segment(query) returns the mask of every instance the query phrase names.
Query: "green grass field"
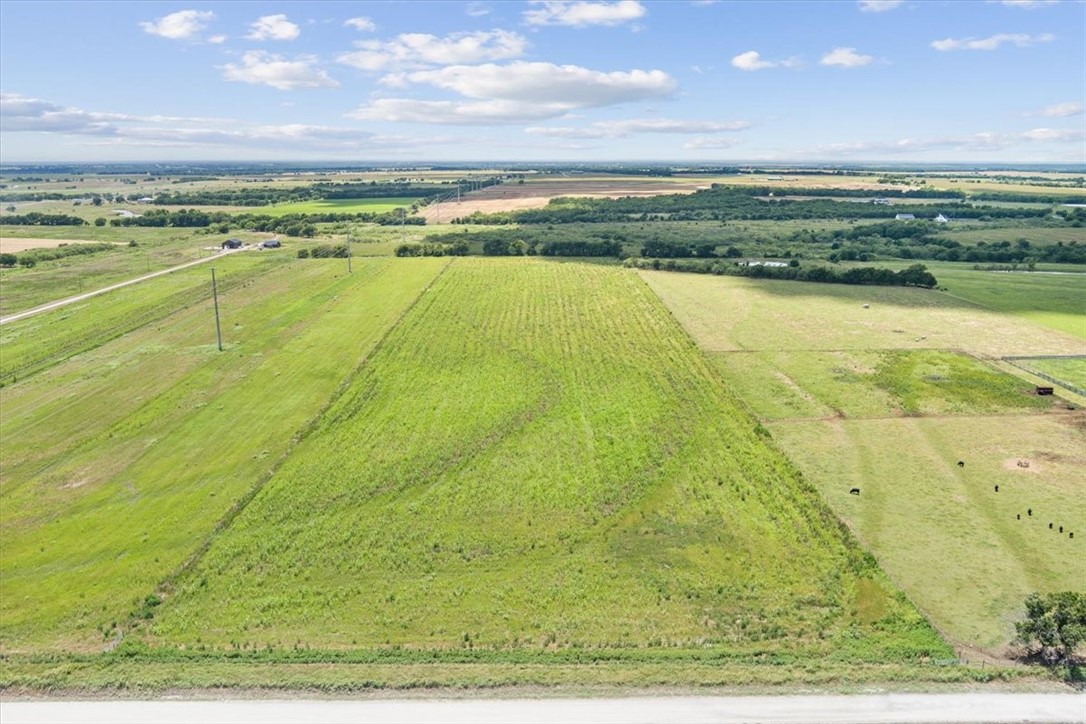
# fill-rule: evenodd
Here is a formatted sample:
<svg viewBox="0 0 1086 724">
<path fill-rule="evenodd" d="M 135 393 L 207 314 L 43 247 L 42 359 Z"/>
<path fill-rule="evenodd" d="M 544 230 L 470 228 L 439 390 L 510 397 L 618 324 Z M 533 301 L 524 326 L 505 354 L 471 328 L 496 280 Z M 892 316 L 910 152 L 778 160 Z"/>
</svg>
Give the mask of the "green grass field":
<svg viewBox="0 0 1086 724">
<path fill-rule="evenodd" d="M 1084 323 L 1072 309 L 1080 283 L 1078 276 L 1040 275 L 1021 280 L 1027 290 L 1007 288 L 998 279 L 1009 276 L 1008 286 L 1024 275 L 1004 275 L 966 270 L 950 275 L 938 269 L 939 282 L 950 287 L 950 294 L 911 288 L 828 285 L 663 272 L 641 272 L 643 277 L 668 305 L 700 346 L 708 351 L 786 350 L 960 349 L 979 356 L 1054 354 L 1080 354 L 1086 334 L 1077 337 L 1072 330 L 1053 331 L 1004 313 L 1028 304 L 1032 290 L 1037 290 L 1047 311 L 1038 313 L 1065 320 L 1073 329 Z M 1058 300 L 1061 312 L 1052 310 Z"/>
<path fill-rule="evenodd" d="M 408 266 L 387 260 L 359 261 L 350 278 L 339 265 L 315 260 L 271 268 L 221 295 L 226 352 L 216 352 L 209 300 L 198 302 L 1 390 L 0 436 L 4 439 L 0 573 L 5 596 L 0 597 L 0 641 L 5 651 L 32 649 L 101 650 L 114 622 L 121 622 L 155 586 L 192 555 L 244 496 L 261 484 L 295 443 L 295 438 L 320 411 L 445 262 L 427 259 Z M 108 295 L 90 300 L 81 320 L 93 327 L 126 302 Z M 5 344 L 5 355 L 59 334 L 48 322 Z M 172 285 L 171 275 L 134 288 Z M 83 330 L 77 325 L 63 333 L 79 337 Z"/>
<path fill-rule="evenodd" d="M 1081 412 L 1066 412 L 1066 402 L 1031 395 L 1032 381 L 1005 373 L 1013 368 L 973 357 L 995 358 L 1018 347 L 1075 353 L 1083 339 L 1016 316 L 1017 307 L 1030 302 L 1077 325 L 1083 319 L 1065 283 L 1078 277 L 994 274 L 957 268 L 947 275 L 950 287 L 968 289 L 987 308 L 944 293 L 802 284 L 677 274 L 641 272 L 685 327 L 712 356 L 725 378 L 857 535 L 895 581 L 949 639 L 1002 656 L 1027 592 L 1082 588 L 1080 534 L 1071 540 L 1066 533 L 1086 527 L 1086 508 L 1080 491 L 1086 425 Z"/>
<path fill-rule="evenodd" d="M 1013 364 L 1028 371 L 1040 373 L 1069 386 L 1074 387 L 1081 391 L 1086 391 L 1086 357 L 1047 358 L 1039 357 L 1014 360 Z"/>
<path fill-rule="evenodd" d="M 1024 598 L 1030 591 L 1086 590 L 1082 569 L 1086 531 L 1086 502 L 1082 494 L 1082 471 L 1086 465 L 1083 431 L 1086 421 L 1080 414 L 1072 416 L 1023 416 L 990 418 L 867 420 L 769 424 L 774 436 L 895 581 L 950 639 L 1000 653 L 1009 641 Z M 860 496 L 849 495 L 852 486 L 861 488 Z M 1029 468 L 1018 467 L 1019 460 L 1029 462 Z"/>
<path fill-rule="evenodd" d="M 848 418 L 927 415 L 1000 414 L 1052 408 L 1052 400 L 1032 395 L 1033 385 L 963 354 L 938 350 L 848 351 L 808 351 L 786 350 L 713 354 L 727 380 L 762 420 L 839 416 Z"/>
<path fill-rule="evenodd" d="M 808 651 L 885 660 L 946 651 L 904 600 L 868 564 L 781 455 L 769 446 L 639 277 L 614 267 L 514 260 L 456 260 L 395 330 L 313 431 L 196 564 L 162 590 L 165 600 L 145 634 L 147 642 L 168 646 L 363 648 L 398 646 L 450 649 L 628 648 L 716 647 L 731 652 Z"/>
<path fill-rule="evenodd" d="M 419 199 L 412 197 L 387 197 L 376 198 L 344 199 L 324 199 L 260 207 L 248 207 L 247 212 L 273 216 L 283 216 L 289 214 L 349 213 L 387 213 L 403 207 L 410 213 L 410 205 Z"/>
</svg>

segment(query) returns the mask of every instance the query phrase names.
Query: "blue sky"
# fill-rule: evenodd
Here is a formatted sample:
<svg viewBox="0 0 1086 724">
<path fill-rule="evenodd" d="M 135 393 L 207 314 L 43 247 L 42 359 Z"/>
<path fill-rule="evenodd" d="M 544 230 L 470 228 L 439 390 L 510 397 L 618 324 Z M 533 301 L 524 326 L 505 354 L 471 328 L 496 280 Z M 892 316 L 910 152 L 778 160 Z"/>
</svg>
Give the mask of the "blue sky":
<svg viewBox="0 0 1086 724">
<path fill-rule="evenodd" d="M 0 161 L 246 160 L 435 161 L 689 160 L 697 162 L 815 160 L 917 162 L 1086 163 L 1086 3 L 1075 0 L 952 1 L 724 2 L 622 0 L 559 2 L 29 2 L 0 2 Z"/>
</svg>

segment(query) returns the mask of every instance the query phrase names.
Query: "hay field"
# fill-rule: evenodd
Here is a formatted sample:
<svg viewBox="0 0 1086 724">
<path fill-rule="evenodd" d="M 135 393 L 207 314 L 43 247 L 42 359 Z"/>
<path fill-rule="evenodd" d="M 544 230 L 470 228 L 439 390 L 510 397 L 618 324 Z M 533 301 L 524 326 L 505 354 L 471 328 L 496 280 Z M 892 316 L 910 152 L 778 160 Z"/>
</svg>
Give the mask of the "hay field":
<svg viewBox="0 0 1086 724">
<path fill-rule="evenodd" d="M 984 282 L 994 274 L 962 271 L 954 275 L 954 289 L 978 288 L 1008 308 L 1002 312 L 934 291 L 839 286 L 641 272 L 696 341 L 710 352 L 728 381 L 891 576 L 951 642 L 1004 656 L 1026 593 L 1084 587 L 1081 571 L 1085 533 L 1068 534 L 1086 528 L 1086 492 L 1081 473 L 1086 467 L 1086 419 L 1071 396 L 1064 400 L 1032 396 L 1032 381 L 1005 373 L 1011 367 L 985 361 L 1023 349 L 1049 350 L 1035 354 L 1073 354 L 1083 346 L 1083 339 L 1012 315 L 1019 302 L 1029 298 L 1029 283 L 1049 284 L 1049 278 L 1002 275 L 995 287 Z"/>
</svg>

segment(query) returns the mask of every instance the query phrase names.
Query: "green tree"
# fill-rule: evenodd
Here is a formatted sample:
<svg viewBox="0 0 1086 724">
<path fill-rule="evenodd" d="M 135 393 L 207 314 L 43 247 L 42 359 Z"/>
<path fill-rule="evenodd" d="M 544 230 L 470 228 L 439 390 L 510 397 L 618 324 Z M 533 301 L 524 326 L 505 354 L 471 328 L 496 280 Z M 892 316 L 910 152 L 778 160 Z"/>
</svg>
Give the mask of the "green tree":
<svg viewBox="0 0 1086 724">
<path fill-rule="evenodd" d="M 1025 600 L 1026 618 L 1016 624 L 1016 642 L 1026 646 L 1028 655 L 1038 656 L 1049 665 L 1069 663 L 1074 656 L 1076 647 L 1086 639 L 1086 595 L 1078 592 L 1065 591 L 1045 594 L 1030 594 Z"/>
</svg>

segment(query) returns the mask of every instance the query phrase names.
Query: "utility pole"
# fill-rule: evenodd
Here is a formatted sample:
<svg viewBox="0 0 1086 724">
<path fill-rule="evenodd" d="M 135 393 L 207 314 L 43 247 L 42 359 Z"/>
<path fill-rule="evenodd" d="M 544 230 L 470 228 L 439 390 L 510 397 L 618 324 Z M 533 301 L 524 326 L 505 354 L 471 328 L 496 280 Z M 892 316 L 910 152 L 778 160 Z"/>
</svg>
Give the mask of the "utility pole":
<svg viewBox="0 0 1086 724">
<path fill-rule="evenodd" d="M 217 346 L 220 353 L 223 349 L 219 313 L 219 308 L 217 298 L 217 287 L 214 267 L 211 269 L 213 294 L 215 317 Z"/>
</svg>

